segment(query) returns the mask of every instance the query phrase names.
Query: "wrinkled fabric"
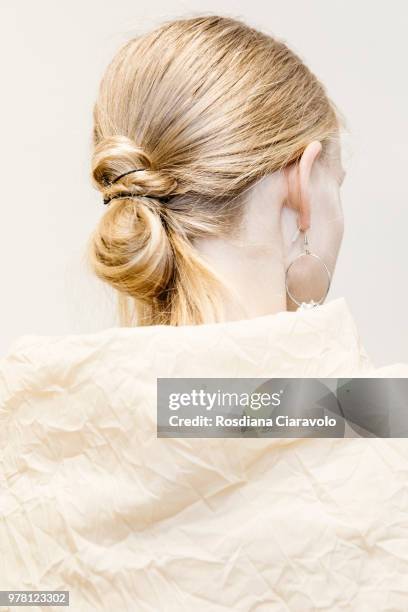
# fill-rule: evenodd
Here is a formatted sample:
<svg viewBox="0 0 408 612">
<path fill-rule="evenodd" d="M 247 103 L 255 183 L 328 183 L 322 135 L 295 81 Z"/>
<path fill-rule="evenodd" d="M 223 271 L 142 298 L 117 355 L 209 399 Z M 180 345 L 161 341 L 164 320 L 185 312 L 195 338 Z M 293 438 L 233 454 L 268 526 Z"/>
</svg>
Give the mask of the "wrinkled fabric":
<svg viewBox="0 0 408 612">
<path fill-rule="evenodd" d="M 17 341 L 0 365 L 0 589 L 69 590 L 71 611 L 242 611 L 250 612 L 316 611 L 400 611 L 408 609 L 408 443 L 403 439 L 156 439 L 156 377 L 297 377 L 408 376 L 408 365 L 399 364 L 376 370 L 361 343 L 345 299 L 336 299 L 316 309 L 282 313 L 246 321 L 179 327 L 162 326 L 111 329 L 95 334 L 48 337 L 26 336 Z"/>
</svg>

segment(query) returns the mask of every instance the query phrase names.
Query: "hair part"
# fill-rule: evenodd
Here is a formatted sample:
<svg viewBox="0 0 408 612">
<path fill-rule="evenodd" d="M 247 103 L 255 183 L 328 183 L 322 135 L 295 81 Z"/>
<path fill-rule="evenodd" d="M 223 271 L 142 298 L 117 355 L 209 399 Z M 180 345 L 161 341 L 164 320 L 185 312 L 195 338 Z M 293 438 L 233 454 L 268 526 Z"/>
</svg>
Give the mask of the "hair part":
<svg viewBox="0 0 408 612">
<path fill-rule="evenodd" d="M 190 324 L 221 321 L 223 317 L 222 294 L 229 289 L 200 256 L 193 243 L 199 237 L 224 235 L 233 230 L 242 218 L 244 194 L 257 180 L 298 160 L 306 146 L 313 140 L 322 141 L 323 149 L 338 132 L 339 121 L 337 112 L 321 84 L 299 58 L 285 44 L 234 19 L 215 16 L 209 16 L 168 22 L 152 32 L 130 40 L 117 53 L 103 77 L 94 111 L 94 148 L 92 171 L 93 183 L 110 202 L 91 240 L 90 253 L 95 273 L 119 292 L 123 324 Z M 120 175 L 138 169 L 118 179 Z"/>
</svg>

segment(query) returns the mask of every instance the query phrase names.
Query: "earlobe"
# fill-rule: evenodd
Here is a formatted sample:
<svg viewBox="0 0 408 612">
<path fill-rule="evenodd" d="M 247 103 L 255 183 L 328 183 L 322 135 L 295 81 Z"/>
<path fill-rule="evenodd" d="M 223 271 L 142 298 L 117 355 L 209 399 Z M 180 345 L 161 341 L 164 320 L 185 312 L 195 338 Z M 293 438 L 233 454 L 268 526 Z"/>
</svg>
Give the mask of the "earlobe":
<svg viewBox="0 0 408 612">
<path fill-rule="evenodd" d="M 284 173 L 286 181 L 286 194 L 285 203 L 287 207 L 294 211 L 298 213 L 299 211 L 299 196 L 300 192 L 299 187 L 299 176 L 297 164 L 293 163 L 284 168 Z"/>
</svg>

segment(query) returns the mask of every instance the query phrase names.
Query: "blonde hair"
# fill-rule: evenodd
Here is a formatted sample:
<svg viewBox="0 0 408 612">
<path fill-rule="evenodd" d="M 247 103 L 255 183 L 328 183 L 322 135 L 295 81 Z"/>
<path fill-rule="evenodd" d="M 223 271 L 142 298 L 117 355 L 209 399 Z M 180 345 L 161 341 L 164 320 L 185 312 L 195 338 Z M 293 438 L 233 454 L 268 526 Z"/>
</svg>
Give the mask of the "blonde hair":
<svg viewBox="0 0 408 612">
<path fill-rule="evenodd" d="M 304 64 L 285 44 L 234 19 L 216 16 L 206 16 L 165 23 L 154 31 L 130 40 L 117 53 L 103 77 L 94 111 L 94 150 L 92 172 L 94 184 L 110 202 L 92 238 L 90 248 L 91 260 L 96 274 L 119 291 L 122 324 L 192 324 L 222 320 L 223 283 L 200 257 L 194 246 L 196 237 L 226 234 L 241 220 L 244 192 L 260 178 L 298 160 L 307 144 L 318 139 L 324 146 L 338 130 L 338 116 L 322 85 Z"/>
</svg>

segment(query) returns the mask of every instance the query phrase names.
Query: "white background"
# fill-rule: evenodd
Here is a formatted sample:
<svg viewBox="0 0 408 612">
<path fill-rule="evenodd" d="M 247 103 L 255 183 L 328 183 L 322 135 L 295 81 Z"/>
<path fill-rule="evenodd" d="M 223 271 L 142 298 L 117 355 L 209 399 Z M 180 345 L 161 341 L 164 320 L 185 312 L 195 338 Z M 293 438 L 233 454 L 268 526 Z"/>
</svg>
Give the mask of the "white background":
<svg viewBox="0 0 408 612">
<path fill-rule="evenodd" d="M 345 146 L 344 161 L 348 174 L 342 191 L 347 231 L 329 299 L 344 296 L 357 323 L 365 346 L 376 365 L 408 360 L 407 289 L 407 252 L 408 210 L 407 185 L 408 163 L 408 76 L 407 72 L 408 40 L 406 36 L 407 3 L 403 1 L 278 0 L 202 1 L 175 0 L 140 2 L 133 0 L 64 0 L 14 0 L 1 5 L 2 108 L 1 154 L 1 301 L 0 354 L 5 354 L 14 339 L 25 334 L 58 334 L 92 332 L 115 324 L 115 303 L 111 292 L 95 279 L 86 267 L 85 248 L 89 234 L 104 210 L 99 195 L 92 189 L 89 176 L 92 108 L 102 71 L 120 44 L 132 36 L 166 19 L 212 12 L 240 18 L 285 40 L 321 79 L 347 119 L 350 133 Z"/>
</svg>

